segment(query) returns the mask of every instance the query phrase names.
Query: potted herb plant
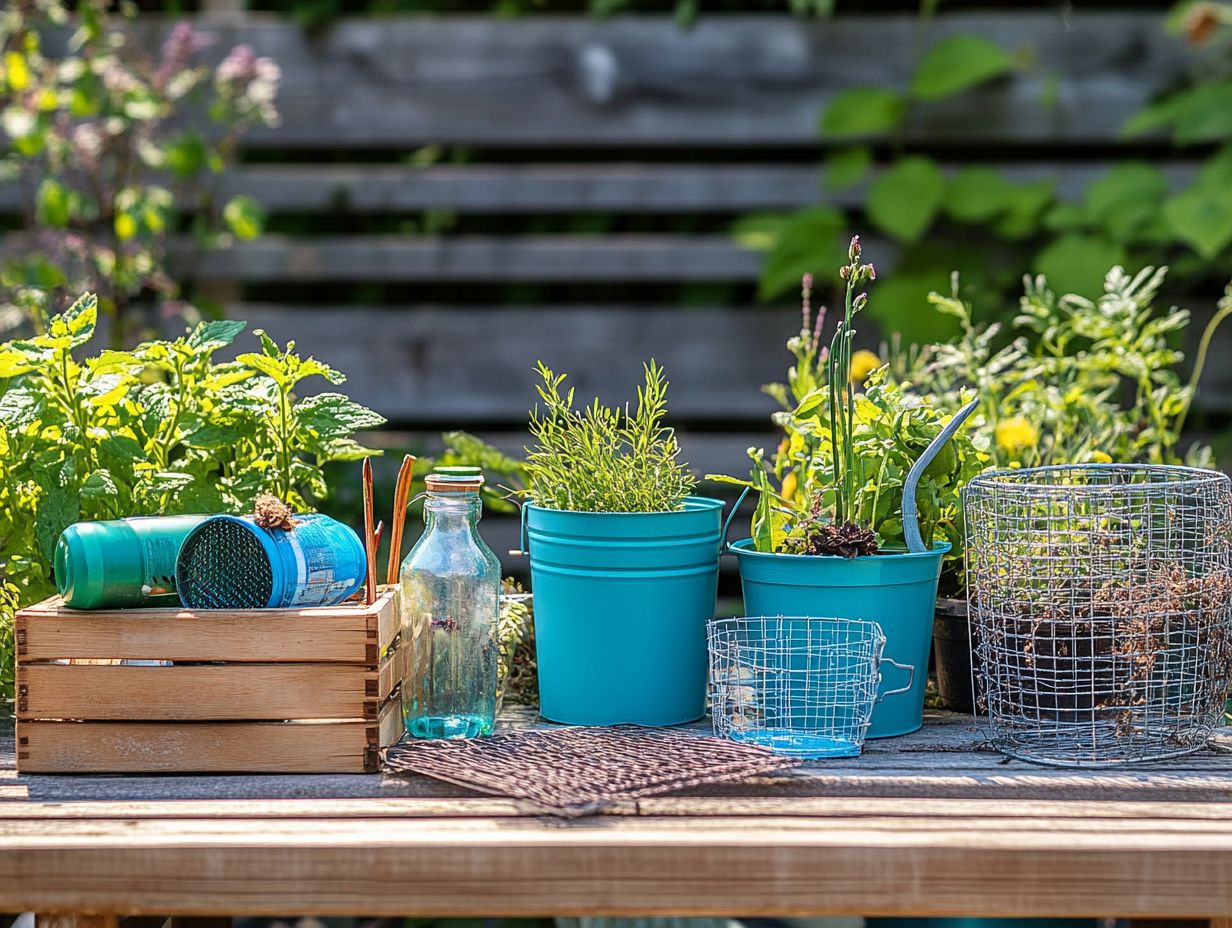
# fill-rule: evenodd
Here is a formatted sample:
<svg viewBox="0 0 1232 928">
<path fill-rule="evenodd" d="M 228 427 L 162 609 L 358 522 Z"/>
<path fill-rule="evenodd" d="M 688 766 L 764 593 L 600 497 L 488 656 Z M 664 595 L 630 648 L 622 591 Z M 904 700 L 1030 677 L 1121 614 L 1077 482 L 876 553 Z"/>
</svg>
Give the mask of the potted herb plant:
<svg viewBox="0 0 1232 928">
<path fill-rule="evenodd" d="M 721 540 L 722 501 L 692 496 L 695 480 L 681 460 L 675 434 L 665 423 L 667 379 L 653 360 L 645 368 L 635 407 L 607 408 L 598 401 L 576 409 L 572 389 L 562 392 L 565 378 L 539 363 L 538 404 L 529 419 L 533 445 L 526 451 L 522 546 L 528 550 L 535 601 L 535 636 L 541 713 L 547 719 L 563 723 L 671 725 L 693 720 L 704 715 L 707 662 L 705 628 L 714 611 Z"/>
<path fill-rule="evenodd" d="M 1106 274 L 1103 293 L 1095 301 L 1076 294 L 1057 295 L 1042 277 L 1024 278 L 1024 292 L 1008 343 L 999 324 L 976 325 L 969 306 L 960 297 L 956 278 L 950 295 L 934 293 L 928 298 L 935 309 L 958 320 L 960 337 L 910 354 L 892 353 L 889 368 L 894 381 L 940 406 L 956 403 L 970 384 L 978 390 L 979 402 L 967 430 L 989 457 L 989 466 L 1001 470 L 1072 464 L 1146 463 L 1213 467 L 1213 450 L 1203 443 L 1182 448 L 1182 430 L 1216 329 L 1232 312 L 1232 283 L 1199 340 L 1192 372 L 1186 382 L 1177 371 L 1184 357 L 1173 344 L 1189 323 L 1189 311 L 1175 308 L 1160 314 L 1153 306 L 1167 270 L 1148 267 L 1131 276 L 1118 265 Z M 973 711 L 972 653 L 963 565 L 957 560 L 943 576 L 933 629 L 939 697 L 944 706 L 961 711 Z"/>
<path fill-rule="evenodd" d="M 943 559 L 960 538 L 960 487 L 983 468 L 985 459 L 965 437 L 958 436 L 915 476 L 914 494 L 908 475 L 939 437 L 953 432 L 959 424 L 936 408 L 889 381 L 883 366 L 871 371 L 859 382 L 853 371 L 854 320 L 868 302 L 863 287 L 876 278 L 873 265 L 862 263 L 859 237 L 855 237 L 840 273 L 846 285 L 844 313 L 828 346 L 823 346 L 824 309 L 810 326 L 810 278 L 804 280 L 804 327 L 787 345 L 796 358 L 786 384 L 770 389 L 786 408 L 775 420 L 787 433 L 771 461 L 761 450 L 750 450 L 754 465 L 749 481 L 714 475 L 714 479 L 755 489 L 759 494 L 750 537 L 730 546 L 738 561 L 747 615 L 805 615 L 872 620 L 879 623 L 887 637 L 885 656 L 917 668 L 909 692 L 882 702 L 874 712 L 868 737 L 905 735 L 921 726 L 934 606 Z M 905 680 L 884 681 L 883 689 L 899 688 Z M 907 549 L 911 539 L 920 550 Z"/>
</svg>

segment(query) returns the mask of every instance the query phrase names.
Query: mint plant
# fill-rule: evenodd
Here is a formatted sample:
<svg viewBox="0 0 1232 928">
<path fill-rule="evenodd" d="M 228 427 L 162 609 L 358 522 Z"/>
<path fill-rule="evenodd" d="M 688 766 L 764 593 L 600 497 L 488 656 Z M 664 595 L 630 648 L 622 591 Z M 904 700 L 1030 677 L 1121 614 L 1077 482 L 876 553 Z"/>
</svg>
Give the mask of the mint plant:
<svg viewBox="0 0 1232 928">
<path fill-rule="evenodd" d="M 337 385 L 346 378 L 321 362 L 294 354 L 292 342 L 282 350 L 259 331 L 261 350 L 233 361 L 215 362 L 214 354 L 232 344 L 246 326 L 238 321 L 205 321 L 181 338 L 143 343 L 130 351 L 89 352 L 97 321 L 99 300 L 89 294 L 49 320 L 46 333 L 0 344 L 0 587 L 11 583 L 23 604 L 51 594 L 51 560 L 57 536 L 73 521 L 144 515 L 249 511 L 257 495 L 271 491 L 301 510 L 326 497 L 329 489 L 320 473 L 324 463 L 378 453 L 356 443 L 353 432 L 382 426 L 384 418 L 336 392 L 297 398 L 295 391 L 306 378 L 320 376 Z M 3 637 L 11 626 L 11 603 L 0 598 L 0 667 L 11 667 L 11 649 L 4 650 Z"/>
</svg>

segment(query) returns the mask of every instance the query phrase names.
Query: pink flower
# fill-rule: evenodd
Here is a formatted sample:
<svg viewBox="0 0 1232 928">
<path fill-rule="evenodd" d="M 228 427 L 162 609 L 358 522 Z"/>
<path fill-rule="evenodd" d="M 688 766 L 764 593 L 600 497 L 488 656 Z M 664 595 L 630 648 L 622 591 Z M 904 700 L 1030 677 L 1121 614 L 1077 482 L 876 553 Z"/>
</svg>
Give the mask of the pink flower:
<svg viewBox="0 0 1232 928">
<path fill-rule="evenodd" d="M 175 25 L 162 46 L 160 63 L 155 76 L 155 84 L 163 90 L 177 74 L 187 68 L 201 51 L 213 43 L 213 37 L 199 31 L 186 21 L 180 21 Z"/>
</svg>

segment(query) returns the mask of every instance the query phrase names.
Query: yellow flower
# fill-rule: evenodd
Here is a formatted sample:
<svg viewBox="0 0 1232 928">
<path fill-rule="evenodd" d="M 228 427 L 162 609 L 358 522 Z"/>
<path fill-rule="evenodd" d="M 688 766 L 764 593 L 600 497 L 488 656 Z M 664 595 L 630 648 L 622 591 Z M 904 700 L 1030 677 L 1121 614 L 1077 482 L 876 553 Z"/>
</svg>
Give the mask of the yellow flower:
<svg viewBox="0 0 1232 928">
<path fill-rule="evenodd" d="M 850 375 L 852 384 L 862 384 L 872 372 L 880 368 L 882 364 L 880 357 L 875 353 L 865 348 L 852 353 Z"/>
<path fill-rule="evenodd" d="M 1090 454 L 1090 463 L 1106 464 L 1112 462 L 1112 457 L 1105 452 L 1101 451 L 1095 451 Z"/>
<path fill-rule="evenodd" d="M 995 438 L 997 446 L 1009 453 L 1016 453 L 1036 446 L 1039 439 L 1038 429 L 1024 417 L 1016 416 L 1000 421 L 995 428 Z"/>
<path fill-rule="evenodd" d="M 798 483 L 798 478 L 795 472 L 791 471 L 783 478 L 781 490 L 781 496 L 785 499 L 790 501 L 794 499 Z"/>
<path fill-rule="evenodd" d="M 9 88 L 15 92 L 23 91 L 30 85 L 30 74 L 26 58 L 20 51 L 9 51 L 4 54 L 4 71 Z"/>
</svg>

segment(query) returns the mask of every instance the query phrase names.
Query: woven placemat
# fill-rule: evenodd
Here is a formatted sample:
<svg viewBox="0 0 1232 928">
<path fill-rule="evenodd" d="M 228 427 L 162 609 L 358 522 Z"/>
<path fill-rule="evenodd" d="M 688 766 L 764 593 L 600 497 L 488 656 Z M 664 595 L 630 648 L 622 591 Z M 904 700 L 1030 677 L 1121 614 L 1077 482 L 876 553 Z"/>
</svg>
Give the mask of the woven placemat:
<svg viewBox="0 0 1232 928">
<path fill-rule="evenodd" d="M 756 746 L 746 745 L 685 730 L 646 728 L 635 726 L 599 726 L 505 732 L 470 740 L 407 740 L 387 749 L 385 767 L 398 771 L 417 773 L 482 792 L 533 802 L 551 812 L 568 815 L 590 814 L 616 802 L 669 793 L 694 786 L 739 780 L 798 766 L 802 760 L 778 755 Z"/>
</svg>

